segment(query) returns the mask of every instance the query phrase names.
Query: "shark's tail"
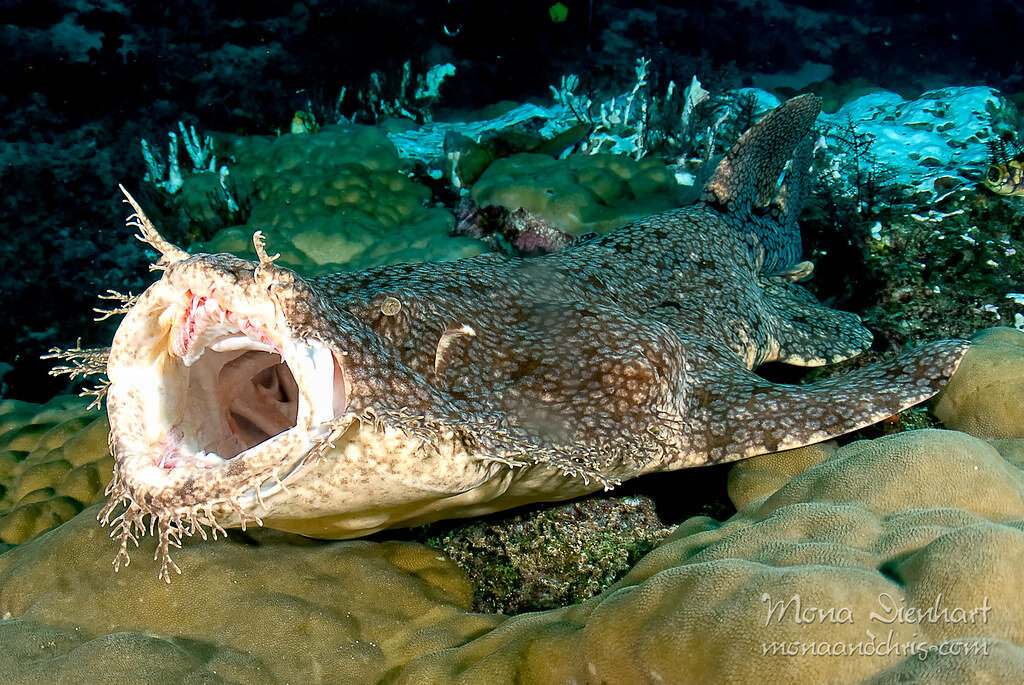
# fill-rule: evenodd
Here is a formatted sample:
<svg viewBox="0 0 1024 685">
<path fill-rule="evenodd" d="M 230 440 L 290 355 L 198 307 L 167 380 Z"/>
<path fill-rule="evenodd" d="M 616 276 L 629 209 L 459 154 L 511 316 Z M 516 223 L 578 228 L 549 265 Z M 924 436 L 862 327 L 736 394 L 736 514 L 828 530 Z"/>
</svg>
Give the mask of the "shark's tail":
<svg viewBox="0 0 1024 685">
<path fill-rule="evenodd" d="M 702 387 L 699 396 L 689 397 L 691 426 L 686 431 L 693 441 L 703 436 L 702 451 L 707 454 L 709 463 L 726 462 L 775 451 L 800 447 L 836 437 L 872 424 L 932 397 L 947 383 L 969 347 L 969 342 L 962 340 L 944 340 L 931 343 L 868 367 L 864 367 L 839 377 L 803 385 L 775 384 L 757 376 L 730 357 L 709 355 L 700 362 L 715 365 L 715 382 Z M 692 345 L 688 349 L 696 357 L 702 352 Z"/>
</svg>

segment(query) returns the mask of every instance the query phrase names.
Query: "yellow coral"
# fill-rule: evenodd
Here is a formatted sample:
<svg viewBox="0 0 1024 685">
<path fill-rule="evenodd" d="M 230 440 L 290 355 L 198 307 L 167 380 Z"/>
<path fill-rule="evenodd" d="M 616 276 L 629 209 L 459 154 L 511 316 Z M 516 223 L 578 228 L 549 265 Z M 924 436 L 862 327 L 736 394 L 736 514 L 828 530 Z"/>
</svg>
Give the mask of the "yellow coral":
<svg viewBox="0 0 1024 685">
<path fill-rule="evenodd" d="M 1018 568 L 1024 553 L 1024 474 L 984 441 L 953 431 L 921 430 L 845 445 L 820 462 L 818 453 L 771 455 L 734 481 L 750 503 L 724 523 L 700 516 L 688 520 L 612 588 L 578 605 L 508 618 L 468 612 L 472 587 L 453 564 L 434 550 L 410 543 L 319 542 L 271 531 L 239 533 L 213 544 L 187 540 L 179 554 L 190 570 L 169 586 L 156 581 L 151 566 L 134 565 L 114 575 L 109 567 L 111 544 L 88 510 L 53 532 L 0 555 L 0 681 L 51 682 L 72 673 L 83 681 L 172 682 L 526 683 L 775 682 L 895 683 L 914 676 L 928 682 L 1013 682 L 1024 669 L 1024 579 Z M 1020 441 L 1000 441 L 1000 450 L 1021 453 Z M 289 630 L 265 639 L 267 625 L 289 625 Z M 776 486 L 785 471 L 799 472 L 786 485 Z"/>
<path fill-rule="evenodd" d="M 946 683 L 956 674 L 968 681 L 985 673 L 994 682 L 1010 681 L 1024 671 L 1024 579 L 1018 569 L 1024 550 L 1024 476 L 984 442 L 953 431 L 917 431 L 849 445 L 766 498 L 759 498 L 724 524 L 700 516 L 683 523 L 669 540 L 644 558 L 623 580 L 598 597 L 571 608 L 514 617 L 497 629 L 459 648 L 421 658 L 397 682 L 506 683 L 604 682 L 609 683 L 814 682 L 853 683 L 874 676 L 891 683 L 896 674 L 925 672 Z M 921 667 L 914 649 L 968 652 Z M 937 603 L 936 621 L 909 622 Z M 894 620 L 900 608 L 905 621 Z"/>
<path fill-rule="evenodd" d="M 972 340 L 972 345 L 959 368 L 938 398 L 934 411 L 947 427 L 963 431 L 984 439 L 1024 438 L 1024 331 L 1006 327 L 997 327 L 982 330 Z"/>
<path fill-rule="evenodd" d="M 737 509 L 741 509 L 755 500 L 769 496 L 805 470 L 829 458 L 839 448 L 835 440 L 804 447 L 767 454 L 755 459 L 748 459 L 737 463 L 730 469 L 728 477 L 728 495 Z"/>
<path fill-rule="evenodd" d="M 114 574 L 104 552 L 111 543 L 91 509 L 51 534 L 0 556 L 0 682 L 293 683 L 376 683 L 392 670 L 424 654 L 459 645 L 501 622 L 499 618 L 467 613 L 473 592 L 462 571 L 435 551 L 412 543 L 322 543 L 264 529 L 211 544 L 186 545 L 178 554 L 194 563 L 197 572 L 178 578 L 172 586 L 155 581 L 150 568 L 134 564 Z"/>
<path fill-rule="evenodd" d="M 89 401 L 74 397 L 58 397 L 42 405 L 10 400 L 0 402 L 0 543 L 21 543 L 72 518 L 84 507 L 101 500 L 113 466 L 106 444 L 107 422 L 103 412 L 85 409 Z"/>
</svg>

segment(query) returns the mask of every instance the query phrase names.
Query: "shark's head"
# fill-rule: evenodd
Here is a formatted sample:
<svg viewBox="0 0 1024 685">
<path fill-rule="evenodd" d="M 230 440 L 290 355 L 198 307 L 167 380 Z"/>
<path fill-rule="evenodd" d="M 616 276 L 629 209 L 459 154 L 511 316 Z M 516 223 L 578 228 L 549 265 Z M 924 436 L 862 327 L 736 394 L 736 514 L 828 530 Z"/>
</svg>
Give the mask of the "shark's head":
<svg viewBox="0 0 1024 685">
<path fill-rule="evenodd" d="M 100 516 L 122 541 L 116 564 L 127 563 L 127 546 L 148 529 L 157 531 L 162 578 L 176 568 L 167 552 L 186 535 L 224 532 L 224 528 L 265 521 L 280 529 L 332 538 L 358 537 L 395 525 L 413 525 L 446 516 L 485 513 L 520 503 L 508 489 L 526 471 L 481 457 L 461 429 L 444 419 L 442 398 L 394 358 L 394 353 L 363 323 L 321 296 L 307 281 L 269 258 L 258 233 L 254 238 L 259 261 L 247 261 L 225 254 L 188 254 L 163 240 L 136 206 L 136 222 L 144 239 L 161 252 L 162 277 L 132 303 L 116 333 L 107 360 L 110 447 L 116 463 L 107 506 Z"/>
</svg>

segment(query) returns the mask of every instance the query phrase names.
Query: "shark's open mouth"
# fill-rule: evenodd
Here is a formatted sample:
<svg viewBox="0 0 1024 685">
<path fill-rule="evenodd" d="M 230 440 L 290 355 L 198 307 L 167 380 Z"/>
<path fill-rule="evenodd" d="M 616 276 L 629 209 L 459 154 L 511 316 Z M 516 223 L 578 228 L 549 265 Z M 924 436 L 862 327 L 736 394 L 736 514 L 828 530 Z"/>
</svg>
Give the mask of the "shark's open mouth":
<svg viewBox="0 0 1024 685">
<path fill-rule="evenodd" d="M 135 429 L 121 433 L 130 442 L 117 445 L 122 452 L 147 455 L 144 471 L 151 485 L 178 470 L 215 469 L 240 458 L 255 461 L 269 449 L 298 458 L 326 434 L 328 423 L 345 413 L 348 403 L 347 380 L 333 352 L 320 339 L 298 337 L 271 298 L 256 299 L 237 285 L 186 281 L 155 286 L 146 296 L 149 302 L 133 311 L 129 325 L 136 357 L 125 364 L 114 364 L 111 391 L 113 398 L 130 396 L 138 400 L 122 405 L 136 407 L 135 416 L 125 418 L 135 423 Z M 115 415 L 120 403 L 112 403 Z"/>
<path fill-rule="evenodd" d="M 172 422 L 172 442 L 159 458 L 162 468 L 221 463 L 298 426 L 307 430 L 332 419 L 346 409 L 344 376 L 329 350 L 318 340 L 295 341 L 286 331 L 275 330 L 272 321 L 247 316 L 221 304 L 216 297 L 185 292 L 182 302 L 188 305 L 168 308 L 160 319 L 169 332 L 168 351 L 181 382 L 171 384 L 172 399 L 181 409 Z M 296 375 L 304 380 L 301 390 Z M 179 435 L 181 443 L 173 444 Z"/>
<path fill-rule="evenodd" d="M 99 517 L 113 526 L 122 543 L 115 565 L 128 562 L 127 547 L 148 529 L 157 534 L 162 578 L 175 567 L 167 551 L 185 536 L 203 532 L 204 524 L 216 533 L 226 527 L 261 521 L 262 516 L 296 516 L 292 489 L 344 435 L 361 424 L 350 407 L 351 381 L 343 367 L 348 351 L 322 339 L 327 327 L 307 286 L 290 272 L 275 269 L 258 242 L 261 262 L 257 265 L 225 255 L 188 255 L 178 250 L 162 278 L 134 301 L 114 338 L 107 361 L 107 407 L 110 424 L 110 448 L 115 457 L 115 473 L 107 492 L 111 499 Z M 123 504 L 124 512 L 113 514 Z"/>
</svg>

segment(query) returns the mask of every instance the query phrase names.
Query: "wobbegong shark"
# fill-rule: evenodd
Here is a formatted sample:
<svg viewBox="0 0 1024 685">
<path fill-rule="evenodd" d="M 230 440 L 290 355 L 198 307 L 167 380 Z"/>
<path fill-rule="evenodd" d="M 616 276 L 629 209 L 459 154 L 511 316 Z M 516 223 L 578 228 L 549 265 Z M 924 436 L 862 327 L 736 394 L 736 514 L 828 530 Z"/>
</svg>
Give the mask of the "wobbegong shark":
<svg viewBox="0 0 1024 685">
<path fill-rule="evenodd" d="M 127 564 L 129 545 L 155 532 L 162 579 L 179 571 L 168 551 L 185 537 L 255 523 L 316 537 L 342 539 L 454 517 L 472 517 L 528 503 L 573 498 L 648 473 L 731 461 L 823 441 L 880 421 L 935 395 L 955 370 L 969 346 L 964 340 L 942 340 L 830 380 L 798 385 L 771 383 L 752 371 L 767 361 L 814 367 L 849 359 L 869 348 L 872 338 L 856 315 L 824 307 L 800 283 L 814 267 L 801 259 L 798 217 L 807 192 L 818 98 L 803 95 L 777 107 L 746 132 L 719 163 L 694 205 L 647 217 L 554 254 L 522 259 L 493 253 L 445 263 L 402 264 L 306 279 L 275 263 L 258 232 L 254 237 L 257 262 L 222 254 L 190 254 L 163 239 L 127 191 L 139 237 L 160 253 L 161 278 L 128 304 L 110 349 L 81 364 L 105 367 L 113 474 L 101 520 L 120 543 L 114 565 Z"/>
</svg>

